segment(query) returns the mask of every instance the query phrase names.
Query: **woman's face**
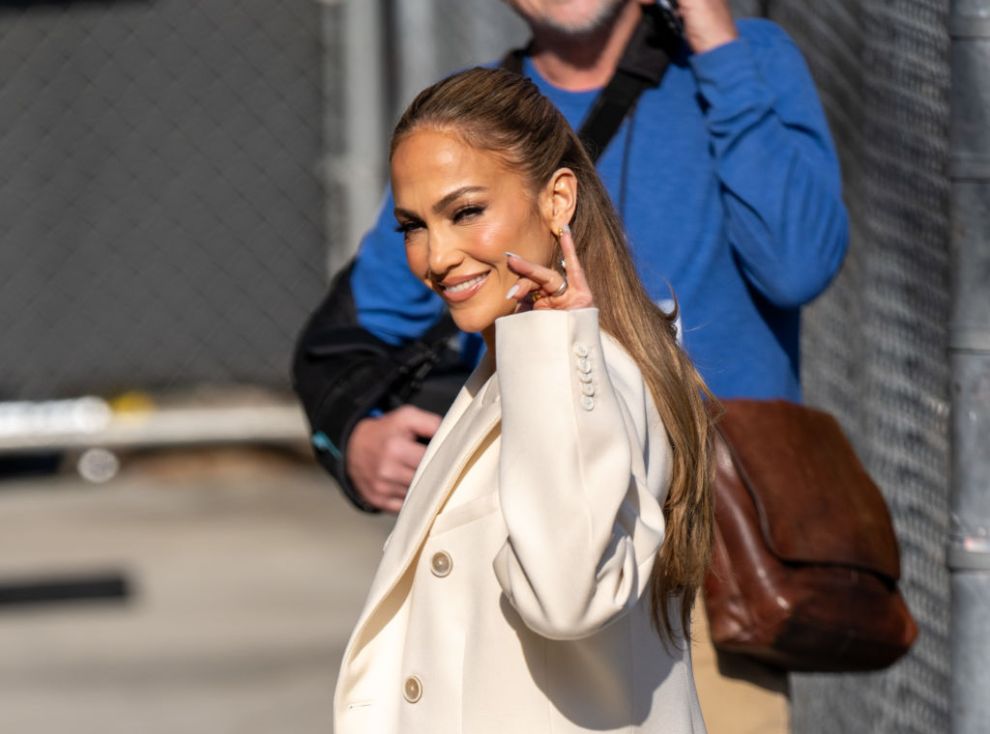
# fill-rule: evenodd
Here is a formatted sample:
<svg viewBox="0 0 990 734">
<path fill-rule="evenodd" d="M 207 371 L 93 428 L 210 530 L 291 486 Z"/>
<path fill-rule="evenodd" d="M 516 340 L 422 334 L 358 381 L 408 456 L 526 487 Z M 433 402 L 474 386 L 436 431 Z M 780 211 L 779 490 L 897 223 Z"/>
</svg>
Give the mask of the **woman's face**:
<svg viewBox="0 0 990 734">
<path fill-rule="evenodd" d="M 532 262 L 547 266 L 554 248 L 553 189 L 534 193 L 522 175 L 508 168 L 503 160 L 490 152 L 473 148 L 449 132 L 421 129 L 406 136 L 394 152 L 391 167 L 396 219 L 404 236 L 408 262 L 412 272 L 444 299 L 457 326 L 465 332 L 484 332 L 489 345 L 495 319 L 513 312 L 518 303 L 505 295 L 520 278 L 508 268 L 505 253 L 509 250 Z"/>
</svg>

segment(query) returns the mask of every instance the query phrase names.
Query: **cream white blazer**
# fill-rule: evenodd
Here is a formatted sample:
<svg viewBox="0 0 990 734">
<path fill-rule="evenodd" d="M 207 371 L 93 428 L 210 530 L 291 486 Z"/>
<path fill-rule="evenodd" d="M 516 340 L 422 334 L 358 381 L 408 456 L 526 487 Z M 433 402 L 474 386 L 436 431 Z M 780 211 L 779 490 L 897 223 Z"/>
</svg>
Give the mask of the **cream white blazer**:
<svg viewBox="0 0 990 734">
<path fill-rule="evenodd" d="M 651 627 L 647 585 L 665 527 L 661 509 L 670 478 L 670 445 L 637 365 L 612 338 L 599 332 L 597 309 L 532 311 L 497 320 L 495 366 L 490 358 L 473 373 L 443 421 L 416 473 L 343 658 L 334 701 L 335 734 L 570 734 L 580 732 L 704 733 L 686 644 L 665 646 Z"/>
</svg>

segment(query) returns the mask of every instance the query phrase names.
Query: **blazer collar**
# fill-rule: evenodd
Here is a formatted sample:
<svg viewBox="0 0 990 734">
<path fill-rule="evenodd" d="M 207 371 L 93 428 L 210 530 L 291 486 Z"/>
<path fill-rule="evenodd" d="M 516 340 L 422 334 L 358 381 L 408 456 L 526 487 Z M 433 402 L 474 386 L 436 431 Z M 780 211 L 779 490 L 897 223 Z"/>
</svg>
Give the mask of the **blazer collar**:
<svg viewBox="0 0 990 734">
<path fill-rule="evenodd" d="M 407 495 L 407 500 L 419 484 L 426 470 L 431 464 L 435 455 L 451 433 L 456 433 L 453 428 L 458 427 L 458 431 L 463 430 L 462 419 L 469 408 L 478 407 L 475 402 L 483 402 L 487 405 L 498 400 L 497 379 L 492 379 L 494 372 L 494 361 L 490 353 L 486 352 L 481 361 L 469 377 L 445 415 L 435 435 L 431 440 L 412 480 Z"/>
<path fill-rule="evenodd" d="M 351 642 L 348 657 L 357 653 L 374 631 L 366 628 L 371 616 L 396 585 L 415 558 L 436 515 L 448 497 L 461 472 L 477 448 L 498 424 L 500 418 L 499 393 L 492 360 L 487 356 L 466 382 L 430 444 L 411 483 L 403 508 L 385 548 L 384 554 L 374 579 L 363 611 L 356 627 L 358 633 Z"/>
</svg>

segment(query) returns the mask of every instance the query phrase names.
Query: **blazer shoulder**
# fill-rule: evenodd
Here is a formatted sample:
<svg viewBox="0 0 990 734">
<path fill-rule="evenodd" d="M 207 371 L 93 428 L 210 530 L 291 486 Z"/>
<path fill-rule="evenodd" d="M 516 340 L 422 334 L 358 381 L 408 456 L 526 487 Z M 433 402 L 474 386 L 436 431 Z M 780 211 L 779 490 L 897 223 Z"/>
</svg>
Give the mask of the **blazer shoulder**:
<svg viewBox="0 0 990 734">
<path fill-rule="evenodd" d="M 624 406 L 640 441 L 649 441 L 651 436 L 658 431 L 665 432 L 659 411 L 652 393 L 638 364 L 617 339 L 603 331 L 601 335 L 601 340 L 605 370 L 617 398 Z"/>
<path fill-rule="evenodd" d="M 638 397 L 645 394 L 646 385 L 642 372 L 638 364 L 621 343 L 609 333 L 602 331 L 601 335 L 602 355 L 605 367 L 616 388 L 620 390 L 627 396 L 634 395 Z"/>
</svg>

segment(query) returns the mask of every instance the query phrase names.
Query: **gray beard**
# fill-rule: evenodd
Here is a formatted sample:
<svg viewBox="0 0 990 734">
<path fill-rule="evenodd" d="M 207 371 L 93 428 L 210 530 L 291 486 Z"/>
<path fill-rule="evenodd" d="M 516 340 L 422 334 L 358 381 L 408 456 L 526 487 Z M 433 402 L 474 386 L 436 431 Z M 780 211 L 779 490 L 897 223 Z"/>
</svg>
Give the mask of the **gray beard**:
<svg viewBox="0 0 990 734">
<path fill-rule="evenodd" d="M 622 7 L 626 4 L 629 0 L 602 0 L 594 14 L 582 22 L 574 23 L 560 23 L 549 17 L 541 18 L 539 22 L 545 28 L 566 36 L 583 36 L 597 31 L 612 22 Z"/>
</svg>

